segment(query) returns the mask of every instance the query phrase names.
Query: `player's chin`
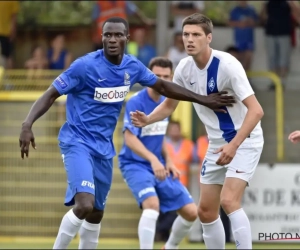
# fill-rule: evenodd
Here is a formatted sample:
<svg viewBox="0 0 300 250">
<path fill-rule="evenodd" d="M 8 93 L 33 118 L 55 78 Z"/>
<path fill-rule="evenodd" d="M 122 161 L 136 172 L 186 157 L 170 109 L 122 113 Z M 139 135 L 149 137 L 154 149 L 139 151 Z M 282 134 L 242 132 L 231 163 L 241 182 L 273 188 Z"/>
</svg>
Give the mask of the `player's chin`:
<svg viewBox="0 0 300 250">
<path fill-rule="evenodd" d="M 186 50 L 186 52 L 188 55 L 189 56 L 196 56 L 198 53 L 195 51 L 190 51 Z"/>
<path fill-rule="evenodd" d="M 107 48 L 107 54 L 111 56 L 116 56 L 120 54 L 120 49 L 117 47 L 113 47 L 115 48 Z"/>
</svg>

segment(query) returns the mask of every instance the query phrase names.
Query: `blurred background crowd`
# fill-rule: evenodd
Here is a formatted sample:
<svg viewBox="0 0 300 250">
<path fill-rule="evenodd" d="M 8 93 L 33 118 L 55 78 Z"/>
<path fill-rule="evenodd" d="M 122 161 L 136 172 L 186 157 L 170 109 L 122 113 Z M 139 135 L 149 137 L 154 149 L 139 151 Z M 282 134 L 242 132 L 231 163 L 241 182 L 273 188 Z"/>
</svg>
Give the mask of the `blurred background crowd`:
<svg viewBox="0 0 300 250">
<path fill-rule="evenodd" d="M 44 70 L 54 71 L 53 77 L 68 67 L 77 58 L 89 52 L 102 48 L 101 35 L 103 22 L 110 17 L 117 16 L 125 18 L 129 21 L 131 38 L 125 52 L 134 55 L 145 65 L 155 56 L 164 56 L 172 60 L 174 70 L 181 59 L 187 56 L 182 42 L 181 27 L 182 20 L 187 16 L 196 12 L 205 14 L 212 19 L 214 26 L 212 48 L 229 52 L 240 61 L 247 72 L 265 72 L 261 79 L 253 79 L 249 76 L 250 81 L 265 111 L 265 120 L 262 124 L 265 132 L 266 145 L 261 162 L 276 162 L 282 152 L 278 152 L 278 144 L 285 145 L 284 135 L 300 127 L 296 116 L 297 112 L 294 108 L 298 99 L 300 69 L 299 65 L 300 53 L 299 42 L 300 6 L 298 1 L 275 0 L 270 1 L 0 1 L 0 65 L 4 76 L 1 83 L 1 92 L 12 92 L 14 83 L 19 86 L 18 77 L 23 77 L 24 87 L 19 89 L 32 92 L 42 89 L 37 87 L 47 78 L 47 85 L 52 84 Z M 170 152 L 176 165 L 182 172 L 181 181 L 187 188 L 191 188 L 190 165 L 194 167 L 193 174 L 199 176 L 200 167 L 208 145 L 208 141 L 203 127 L 192 110 L 188 125 L 184 117 L 173 117 L 166 134 Z M 176 214 L 160 215 L 157 231 L 157 240 L 164 240 L 168 237 L 169 231 Z M 6 121 L 2 136 L 11 134 L 13 138 L 17 137 L 12 120 L 20 126 L 21 122 L 30 105 L 15 118 L 6 113 Z M 55 128 L 52 135 L 47 129 L 47 136 L 51 135 L 54 141 L 53 152 L 56 151 L 56 135 L 60 124 L 53 124 L 57 121 L 63 122 L 64 118 L 62 108 L 62 102 L 57 106 L 58 116 L 47 118 L 55 122 L 44 125 Z M 287 157 L 280 157 L 286 162 L 298 162 L 300 158 L 297 149 L 285 150 Z M 287 108 L 285 120 L 278 120 L 280 101 L 287 96 L 285 103 Z M 221 212 L 227 235 L 227 241 L 231 241 L 227 216 Z M 59 153 L 48 157 L 41 152 L 38 159 L 47 160 L 59 158 Z M 8 153 L 0 161 L 9 168 L 12 162 Z M 275 86 L 276 81 L 285 92 L 274 95 Z M 7 137 L 3 139 L 0 146 L 7 147 L 7 142 L 11 140 Z M 58 223 L 62 211 L 55 207 L 53 211 L 59 210 L 56 218 Z M 37 80 L 34 88 L 28 79 Z M 52 228 L 51 234 L 55 234 L 56 225 Z M 60 171 L 62 183 L 64 179 L 63 171 Z M 37 168 L 45 164 L 38 161 Z M 193 184 L 197 189 L 198 178 Z M 59 192 L 64 193 L 63 185 Z M 56 206 L 63 206 L 58 201 Z M 9 225 L 14 225 L 10 220 Z"/>
</svg>

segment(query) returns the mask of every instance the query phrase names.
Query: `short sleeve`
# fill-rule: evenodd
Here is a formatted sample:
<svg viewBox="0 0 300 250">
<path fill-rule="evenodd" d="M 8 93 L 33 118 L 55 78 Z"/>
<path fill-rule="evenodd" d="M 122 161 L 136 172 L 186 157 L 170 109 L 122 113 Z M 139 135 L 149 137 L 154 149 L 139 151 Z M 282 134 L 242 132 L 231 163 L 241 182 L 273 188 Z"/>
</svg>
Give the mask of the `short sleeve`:
<svg viewBox="0 0 300 250">
<path fill-rule="evenodd" d="M 127 128 L 132 134 L 138 136 L 140 132 L 140 128 L 135 127 L 131 122 L 130 116 L 130 112 L 138 110 L 140 110 L 140 108 L 138 104 L 134 99 L 130 99 L 126 104 L 125 109 L 123 125 L 123 134 Z"/>
<path fill-rule="evenodd" d="M 184 87 L 184 83 L 182 79 L 181 73 L 180 64 L 176 67 L 173 77 L 173 82 L 176 83 L 176 84 L 181 86 Z"/>
<path fill-rule="evenodd" d="M 69 68 L 57 77 L 52 84 L 57 90 L 61 95 L 66 95 L 66 94 L 78 92 L 80 90 L 81 90 L 85 83 L 85 73 L 86 75 L 85 69 L 85 65 L 82 58 L 79 58 L 72 63 Z"/>
<path fill-rule="evenodd" d="M 149 87 L 154 85 L 157 81 L 158 77 L 149 69 L 141 62 L 138 60 L 137 60 L 139 72 L 137 82 L 143 86 L 147 86 Z"/>
<path fill-rule="evenodd" d="M 137 12 L 137 6 L 133 3 L 130 1 L 126 1 L 126 13 L 127 15 L 131 15 Z"/>
<path fill-rule="evenodd" d="M 254 92 L 250 84 L 245 71 L 243 67 L 240 62 L 236 59 L 234 58 L 232 62 L 228 64 L 227 71 L 228 76 L 231 87 L 236 96 L 237 96 L 238 100 L 242 101 L 248 97 L 254 94 Z"/>
</svg>

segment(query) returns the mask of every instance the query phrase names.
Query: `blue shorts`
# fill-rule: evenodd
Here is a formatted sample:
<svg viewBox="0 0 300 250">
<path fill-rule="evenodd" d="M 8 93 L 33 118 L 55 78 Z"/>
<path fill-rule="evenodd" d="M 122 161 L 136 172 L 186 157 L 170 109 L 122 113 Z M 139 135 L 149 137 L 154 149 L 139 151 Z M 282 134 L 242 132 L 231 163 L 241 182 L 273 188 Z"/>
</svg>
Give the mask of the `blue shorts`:
<svg viewBox="0 0 300 250">
<path fill-rule="evenodd" d="M 99 210 L 104 210 L 107 198 L 111 187 L 113 170 L 113 164 L 112 159 L 102 159 L 98 157 L 91 155 L 89 149 L 83 145 L 79 143 L 76 145 L 68 145 L 61 142 L 59 145 L 61 150 L 62 157 L 67 176 L 68 185 L 65 198 L 65 206 L 71 206 L 75 204 L 74 198 L 76 194 L 82 192 L 91 194 L 95 196 L 95 202 L 94 207 Z"/>
<path fill-rule="evenodd" d="M 178 178 L 175 179 L 171 176 L 162 181 L 158 180 L 153 173 L 148 170 L 147 167 L 139 163 L 135 163 L 137 164 L 133 164 L 122 166 L 121 171 L 124 179 L 134 196 L 141 209 L 141 206 L 143 201 L 152 196 L 157 196 L 160 202 L 160 211 L 164 213 L 171 211 L 175 211 L 181 208 L 186 205 L 194 202 L 190 194 L 184 185 L 180 182 Z"/>
<path fill-rule="evenodd" d="M 241 52 L 248 51 L 253 51 L 254 49 L 254 42 L 252 41 L 247 41 L 243 42 L 237 41 L 235 43 L 236 48 Z"/>
</svg>

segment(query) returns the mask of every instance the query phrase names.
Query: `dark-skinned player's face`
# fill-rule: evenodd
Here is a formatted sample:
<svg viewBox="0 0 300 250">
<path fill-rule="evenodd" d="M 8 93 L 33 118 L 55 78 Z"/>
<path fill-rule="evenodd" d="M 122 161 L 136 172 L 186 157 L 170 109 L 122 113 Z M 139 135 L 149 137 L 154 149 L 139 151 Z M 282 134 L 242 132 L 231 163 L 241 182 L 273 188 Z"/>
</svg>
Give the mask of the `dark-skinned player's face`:
<svg viewBox="0 0 300 250">
<path fill-rule="evenodd" d="M 126 26 L 122 23 L 109 23 L 109 22 L 104 25 L 103 30 L 102 37 L 103 47 L 107 55 L 112 56 L 117 56 L 123 54 L 124 54 L 127 43 L 129 39 L 129 35 L 127 35 Z"/>
</svg>

